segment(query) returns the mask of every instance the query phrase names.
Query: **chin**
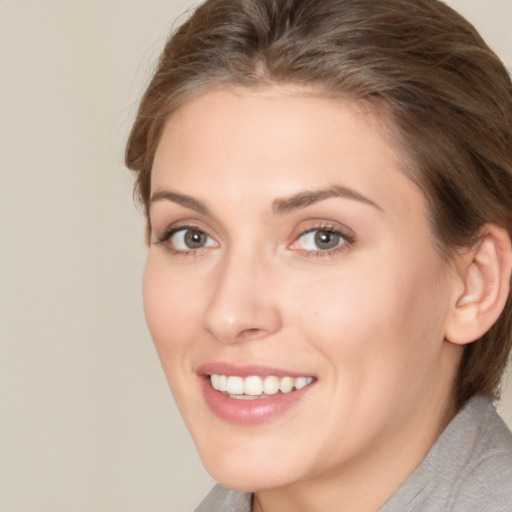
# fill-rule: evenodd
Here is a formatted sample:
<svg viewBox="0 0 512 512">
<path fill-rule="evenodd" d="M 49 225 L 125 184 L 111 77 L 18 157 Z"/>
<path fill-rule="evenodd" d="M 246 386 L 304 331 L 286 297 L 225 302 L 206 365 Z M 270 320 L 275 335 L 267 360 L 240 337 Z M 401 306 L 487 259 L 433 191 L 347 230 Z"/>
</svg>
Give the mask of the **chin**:
<svg viewBox="0 0 512 512">
<path fill-rule="evenodd" d="M 224 487 L 231 490 L 241 492 L 256 492 L 283 487 L 291 483 L 290 474 L 284 482 L 281 474 L 265 472 L 265 469 L 255 469 L 254 471 L 247 468 L 242 469 L 238 467 L 238 470 L 228 471 L 219 471 L 215 469 L 214 471 L 208 471 L 213 478 Z"/>
<path fill-rule="evenodd" d="M 296 465 L 292 463 L 276 464 L 277 457 L 268 457 L 263 460 L 246 455 L 236 454 L 233 458 L 226 454 L 210 455 L 206 456 L 200 453 L 201 458 L 206 469 L 211 476 L 224 487 L 239 492 L 253 492 L 282 487 L 300 479 Z"/>
</svg>

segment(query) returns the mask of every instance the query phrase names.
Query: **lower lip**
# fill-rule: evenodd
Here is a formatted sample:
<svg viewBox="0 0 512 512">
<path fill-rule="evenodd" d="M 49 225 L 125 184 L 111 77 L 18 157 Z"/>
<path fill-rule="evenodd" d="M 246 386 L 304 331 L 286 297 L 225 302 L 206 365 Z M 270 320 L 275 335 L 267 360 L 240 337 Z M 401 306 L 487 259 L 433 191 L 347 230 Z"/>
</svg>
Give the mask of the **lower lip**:
<svg viewBox="0 0 512 512">
<path fill-rule="evenodd" d="M 234 423 L 252 425 L 267 422 L 285 413 L 300 401 L 305 395 L 313 384 L 311 384 L 299 390 L 295 390 L 288 393 L 278 393 L 274 395 L 262 395 L 263 397 L 250 400 L 236 399 L 228 396 L 216 390 L 211 386 L 209 377 L 201 378 L 203 395 L 207 404 L 213 413 L 226 421 Z"/>
</svg>

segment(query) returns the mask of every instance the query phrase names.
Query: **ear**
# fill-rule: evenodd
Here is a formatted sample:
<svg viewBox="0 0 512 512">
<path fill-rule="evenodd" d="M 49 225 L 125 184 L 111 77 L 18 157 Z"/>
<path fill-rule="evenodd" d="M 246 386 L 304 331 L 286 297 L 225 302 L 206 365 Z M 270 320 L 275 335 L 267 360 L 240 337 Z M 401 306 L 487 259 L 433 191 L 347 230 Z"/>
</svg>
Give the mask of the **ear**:
<svg viewBox="0 0 512 512">
<path fill-rule="evenodd" d="M 445 335 L 446 340 L 457 345 L 464 345 L 478 339 L 489 330 L 499 317 L 505 305 L 509 294 L 512 263 L 512 246 L 510 238 L 506 230 L 494 224 L 486 224 L 481 231 L 481 236 L 476 244 L 463 253 L 458 254 L 455 258 L 455 267 L 462 286 L 458 286 L 454 294 L 453 302 L 447 320 Z"/>
</svg>

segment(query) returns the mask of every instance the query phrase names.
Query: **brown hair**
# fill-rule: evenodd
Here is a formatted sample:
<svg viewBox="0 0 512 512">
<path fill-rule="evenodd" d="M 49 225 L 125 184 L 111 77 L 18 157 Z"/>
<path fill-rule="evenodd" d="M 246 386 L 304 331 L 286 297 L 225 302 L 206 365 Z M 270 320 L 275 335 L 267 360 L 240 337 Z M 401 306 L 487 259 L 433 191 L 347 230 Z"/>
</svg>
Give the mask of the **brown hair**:
<svg viewBox="0 0 512 512">
<path fill-rule="evenodd" d="M 251 87 L 280 83 L 293 83 L 315 88 L 322 95 L 372 103 L 383 111 L 403 155 L 403 172 L 421 188 L 428 202 L 432 228 L 439 247 L 447 257 L 453 249 L 474 244 L 484 223 L 496 223 L 512 234 L 512 86 L 509 75 L 500 60 L 488 47 L 471 24 L 439 0 L 206 0 L 167 42 L 154 76 L 142 99 L 126 149 L 126 165 L 137 173 L 135 192 L 148 213 L 152 162 L 164 123 L 171 113 L 186 101 L 208 89 L 224 85 Z M 459 370 L 455 393 L 459 407 L 474 394 L 484 394 L 496 399 L 512 343 L 511 299 L 495 325 L 479 340 L 466 346 Z"/>
</svg>

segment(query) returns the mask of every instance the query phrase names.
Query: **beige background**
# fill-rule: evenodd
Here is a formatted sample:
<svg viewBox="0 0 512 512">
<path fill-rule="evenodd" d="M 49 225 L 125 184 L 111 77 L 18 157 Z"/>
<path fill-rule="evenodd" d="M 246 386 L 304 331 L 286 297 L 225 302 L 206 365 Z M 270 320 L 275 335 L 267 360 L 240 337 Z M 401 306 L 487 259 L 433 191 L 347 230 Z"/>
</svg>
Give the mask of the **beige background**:
<svg viewBox="0 0 512 512">
<path fill-rule="evenodd" d="M 185 0 L 116 1 L 0 0 L 0 129 L 1 209 L 0 434 L 0 512 L 146 512 L 191 510 L 213 482 L 205 475 L 173 403 L 144 323 L 140 289 L 145 251 L 142 220 L 131 202 L 131 175 L 123 167 L 123 148 L 136 103 L 174 18 L 193 3 Z M 512 0 L 455 0 L 451 3 L 472 19 L 505 61 L 512 65 Z M 510 386 L 500 410 L 512 426 L 512 390 Z"/>
</svg>

